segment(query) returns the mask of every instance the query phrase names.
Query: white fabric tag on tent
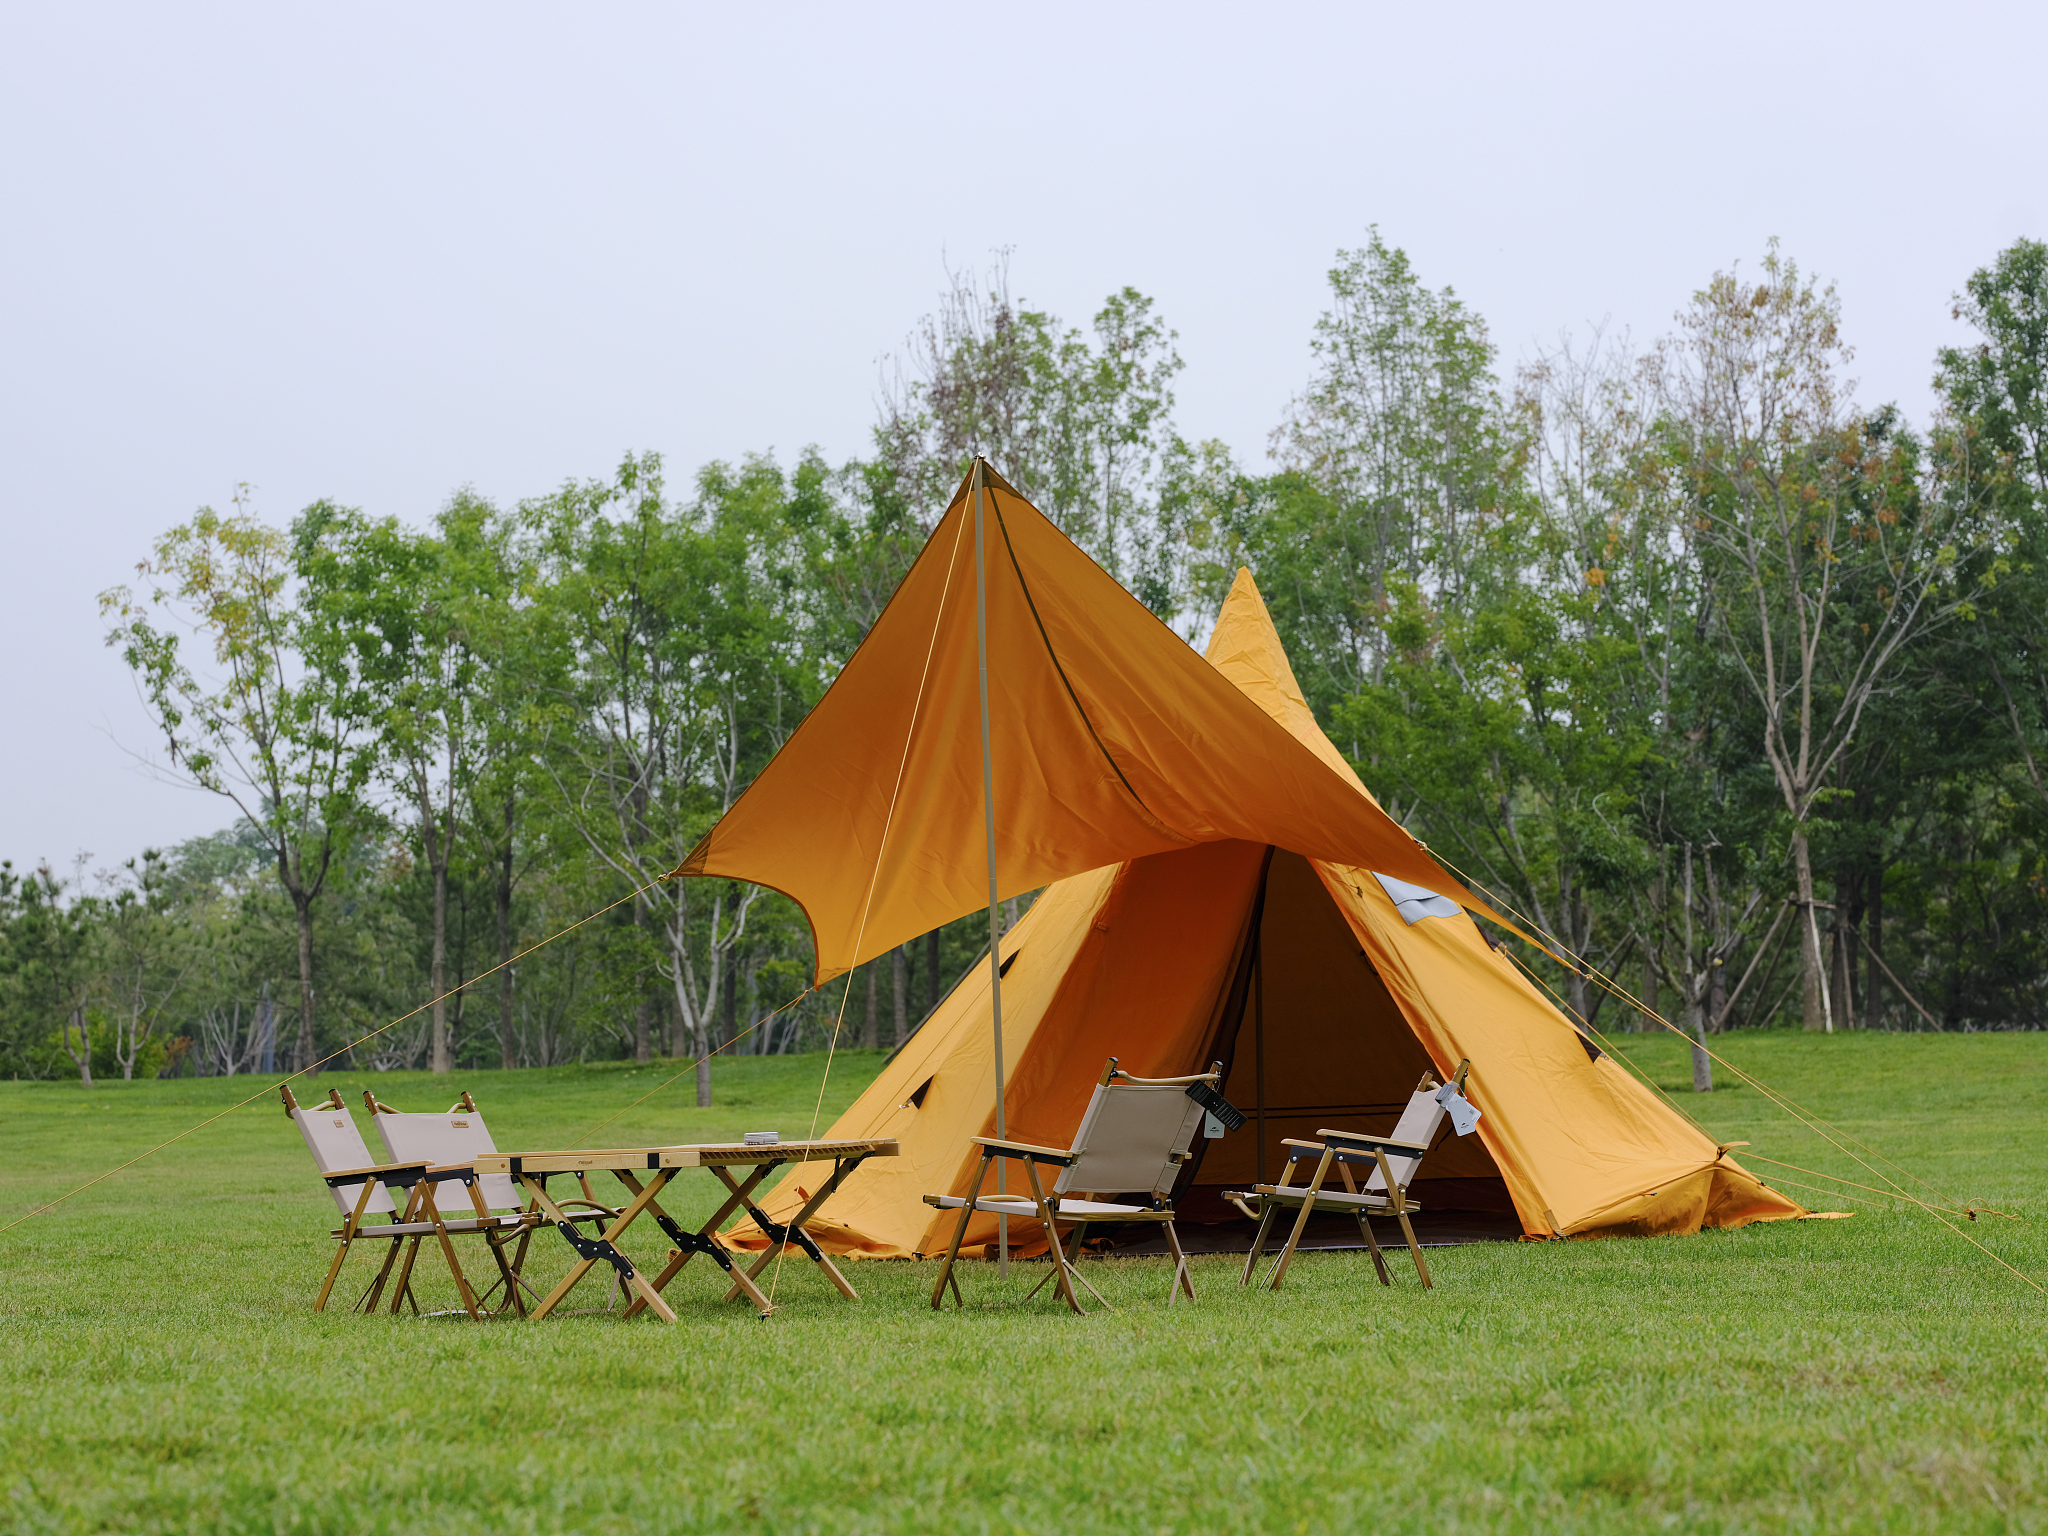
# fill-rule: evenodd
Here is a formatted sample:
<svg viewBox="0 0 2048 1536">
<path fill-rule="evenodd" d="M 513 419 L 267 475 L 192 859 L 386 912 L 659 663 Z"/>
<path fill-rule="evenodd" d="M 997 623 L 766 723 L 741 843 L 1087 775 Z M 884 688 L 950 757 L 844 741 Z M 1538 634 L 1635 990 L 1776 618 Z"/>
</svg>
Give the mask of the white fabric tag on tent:
<svg viewBox="0 0 2048 1536">
<path fill-rule="evenodd" d="M 1424 917 L 1456 917 L 1463 910 L 1456 902 L 1429 889 L 1376 872 L 1374 876 L 1407 924 L 1412 926 Z"/>
<path fill-rule="evenodd" d="M 1473 1133 L 1481 1117 L 1481 1112 L 1460 1094 L 1454 1085 L 1446 1084 L 1439 1089 L 1435 1095 L 1436 1100 L 1446 1108 L 1456 1134 L 1462 1137 Z"/>
<path fill-rule="evenodd" d="M 1226 1129 L 1220 1118 L 1212 1112 L 1204 1111 L 1204 1136 L 1208 1139 L 1219 1139 L 1225 1135 Z"/>
</svg>

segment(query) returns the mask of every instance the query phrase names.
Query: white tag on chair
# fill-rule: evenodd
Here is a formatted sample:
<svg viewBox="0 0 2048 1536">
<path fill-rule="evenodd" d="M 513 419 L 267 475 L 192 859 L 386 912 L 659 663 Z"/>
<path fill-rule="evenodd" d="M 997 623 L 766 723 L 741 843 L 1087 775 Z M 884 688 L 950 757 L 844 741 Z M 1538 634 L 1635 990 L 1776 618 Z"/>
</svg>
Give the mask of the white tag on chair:
<svg viewBox="0 0 2048 1536">
<path fill-rule="evenodd" d="M 1217 1139 L 1223 1137 L 1226 1133 L 1226 1128 L 1223 1122 L 1215 1113 L 1204 1110 L 1204 1136 L 1208 1139 Z"/>
<path fill-rule="evenodd" d="M 1437 1091 L 1435 1099 L 1446 1108 L 1456 1134 L 1462 1137 L 1473 1133 L 1481 1117 L 1481 1112 L 1459 1093 L 1454 1085 L 1446 1084 Z"/>
</svg>

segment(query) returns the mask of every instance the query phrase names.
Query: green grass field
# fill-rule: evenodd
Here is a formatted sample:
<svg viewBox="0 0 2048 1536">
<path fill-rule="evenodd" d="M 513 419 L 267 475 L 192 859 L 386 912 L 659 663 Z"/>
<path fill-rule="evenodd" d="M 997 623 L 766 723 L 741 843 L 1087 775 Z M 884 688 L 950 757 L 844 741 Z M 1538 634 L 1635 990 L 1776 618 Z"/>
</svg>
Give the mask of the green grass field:
<svg viewBox="0 0 2048 1536">
<path fill-rule="evenodd" d="M 1858 1217 L 1662 1239 L 1435 1249 L 1436 1291 L 1374 1285 L 1362 1254 L 1305 1255 L 1280 1294 L 1240 1293 L 1229 1259 L 1197 1260 L 1198 1306 L 1167 1307 L 1163 1261 L 1107 1260 L 1097 1280 L 1119 1309 L 1077 1320 L 1045 1297 L 1020 1305 L 1038 1265 L 1000 1289 L 990 1265 L 966 1270 L 967 1313 L 930 1311 L 931 1263 L 855 1265 L 862 1303 L 846 1305 L 800 1260 L 783 1268 L 773 1317 L 722 1304 L 700 1260 L 669 1289 L 681 1326 L 589 1314 L 522 1323 L 311 1313 L 333 1212 L 296 1134 L 271 1097 L 0 1239 L 0 1526 L 10 1531 L 647 1531 L 2032 1530 L 2048 1525 L 2048 1301 L 1923 1214 L 1878 1199 L 1804 1198 Z M 1946 1194 L 2021 1214 L 1967 1228 L 2038 1280 L 2048 1279 L 2048 1036 L 1769 1036 L 1731 1039 L 1724 1052 L 1759 1077 L 1921 1173 Z M 15 1213 L 231 1102 L 258 1085 L 242 1079 L 124 1085 L 0 1084 L 0 1209 Z M 478 1094 L 502 1145 L 565 1143 L 660 1080 L 657 1072 L 610 1066 L 518 1074 L 377 1077 L 377 1092 L 402 1108 L 440 1108 L 463 1086 Z M 806 1130 L 823 1062 L 815 1057 L 720 1062 L 714 1110 L 688 1109 L 689 1079 L 604 1131 L 610 1145 L 715 1139 L 749 1129 Z M 1788 1162 L 1865 1177 L 1748 1088 L 1676 1096 L 1715 1134 Z M 841 1053 L 823 1111 L 827 1124 L 880 1058 Z M 1647 1040 L 1636 1056 L 1668 1088 L 1690 1081 L 1676 1041 Z M 670 1209 L 709 1211 L 712 1181 L 685 1174 Z M 541 1273 L 559 1275 L 567 1251 L 546 1233 Z M 453 1300 L 423 1258 L 423 1302 Z M 359 1105 L 362 1079 L 333 1073 L 349 1100 Z"/>
</svg>

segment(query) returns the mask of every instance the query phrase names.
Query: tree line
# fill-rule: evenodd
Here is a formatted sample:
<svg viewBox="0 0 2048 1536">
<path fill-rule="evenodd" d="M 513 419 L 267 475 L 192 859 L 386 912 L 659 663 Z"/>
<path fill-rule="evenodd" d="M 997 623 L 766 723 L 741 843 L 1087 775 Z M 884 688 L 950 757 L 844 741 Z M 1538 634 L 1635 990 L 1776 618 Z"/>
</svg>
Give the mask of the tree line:
<svg viewBox="0 0 2048 1536">
<path fill-rule="evenodd" d="M 423 528 L 322 500 L 275 527 L 242 495 L 172 527 L 100 608 L 160 731 L 154 768 L 220 796 L 228 829 L 103 870 L 0 867 L 0 1069 L 16 1076 L 226 1074 L 303 1067 L 419 1008 L 351 1051 L 357 1066 L 434 1068 L 808 1049 L 835 1026 L 865 1046 L 899 1045 L 978 952 L 970 916 L 811 994 L 808 925 L 786 897 L 731 881 L 661 881 L 774 754 L 873 624 L 974 451 L 982 452 L 1137 597 L 1197 644 L 1239 563 L 1254 569 L 1318 718 L 1390 812 L 1457 871 L 1558 940 L 1537 974 L 1589 1027 L 1633 1027 L 1654 1010 L 1704 1037 L 1733 1027 L 2027 1029 L 2042 1021 L 2048 905 L 2048 245 L 2020 240 L 1966 280 L 1952 307 L 1972 338 L 1932 359 L 1937 406 L 1928 422 L 1855 402 L 1839 298 L 1778 250 L 1709 278 L 1659 340 L 1572 336 L 1506 374 L 1482 317 L 1374 233 L 1334 267 L 1301 390 L 1279 416 L 1264 469 L 1174 425 L 1178 337 L 1137 289 L 1113 293 L 1085 329 L 1011 298 L 1005 263 L 954 279 L 886 368 L 869 454 L 835 466 L 815 452 L 710 463 L 677 488 L 654 453 L 506 507 L 463 489 Z"/>
</svg>

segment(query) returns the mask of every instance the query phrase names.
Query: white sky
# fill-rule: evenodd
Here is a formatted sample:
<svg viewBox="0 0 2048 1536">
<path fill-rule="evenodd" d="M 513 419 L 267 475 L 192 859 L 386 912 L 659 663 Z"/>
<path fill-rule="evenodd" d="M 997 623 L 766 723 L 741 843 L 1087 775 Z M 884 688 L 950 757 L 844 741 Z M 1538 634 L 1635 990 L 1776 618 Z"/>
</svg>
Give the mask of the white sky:
<svg viewBox="0 0 2048 1536">
<path fill-rule="evenodd" d="M 1266 433 L 1303 377 L 1327 267 L 1372 224 L 1489 318 L 1504 365 L 1591 321 L 1649 340 L 1716 267 L 1755 260 L 1772 234 L 1803 267 L 1839 283 L 1866 403 L 1893 399 L 1924 420 L 1934 348 L 1956 337 L 1949 296 L 2016 236 L 2048 237 L 2048 9 L 2038 5 L 1380 6 L 766 7 L 33 5 L 0 9 L 0 595 L 15 635 L 0 683 L 0 857 L 102 864 L 227 823 L 223 803 L 151 780 L 128 753 L 155 745 L 124 668 L 102 645 L 95 594 L 127 577 L 155 534 L 248 480 L 274 522 L 321 495 L 418 521 L 465 481 L 505 501 L 610 470 L 624 449 L 661 449 L 679 480 L 706 459 L 817 442 L 834 460 L 865 450 L 879 359 L 933 303 L 945 272 L 1013 245 L 1012 293 L 1078 323 L 1123 283 L 1151 293 L 1180 335 L 1179 427 L 1263 465 Z"/>
</svg>

